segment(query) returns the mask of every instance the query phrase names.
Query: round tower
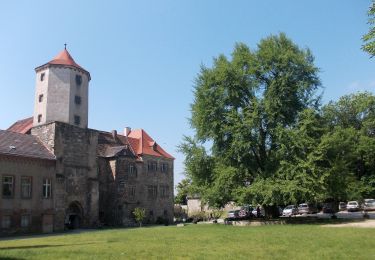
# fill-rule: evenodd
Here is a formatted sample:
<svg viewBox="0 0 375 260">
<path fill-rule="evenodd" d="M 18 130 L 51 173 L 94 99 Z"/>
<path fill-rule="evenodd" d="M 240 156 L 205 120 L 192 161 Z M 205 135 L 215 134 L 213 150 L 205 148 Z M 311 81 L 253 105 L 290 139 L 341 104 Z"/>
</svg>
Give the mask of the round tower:
<svg viewBox="0 0 375 260">
<path fill-rule="evenodd" d="M 33 126 L 37 126 L 43 124 L 55 121 L 63 122 L 83 128 L 87 128 L 88 124 L 88 100 L 90 73 L 77 64 L 71 56 L 65 47 L 53 60 L 35 69 L 36 73 L 36 81 L 35 100 L 33 120 Z"/>
</svg>

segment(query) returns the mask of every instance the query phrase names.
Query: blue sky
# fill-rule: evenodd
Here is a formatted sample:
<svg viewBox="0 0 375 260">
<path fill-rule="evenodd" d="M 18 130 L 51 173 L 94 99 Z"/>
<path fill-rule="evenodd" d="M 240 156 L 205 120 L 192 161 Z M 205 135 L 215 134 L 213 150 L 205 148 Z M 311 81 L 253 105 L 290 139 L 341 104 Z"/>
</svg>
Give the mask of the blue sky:
<svg viewBox="0 0 375 260">
<path fill-rule="evenodd" d="M 210 66 L 213 57 L 222 53 L 229 56 L 236 42 L 243 42 L 254 49 L 259 40 L 269 35 L 284 32 L 301 47 L 309 47 L 316 58 L 316 64 L 321 70 L 320 76 L 324 89 L 324 102 L 337 99 L 342 95 L 363 90 L 375 92 L 374 60 L 360 50 L 362 36 L 368 29 L 366 13 L 371 0 L 294 0 L 222 1 L 218 0 L 102 1 L 76 1 L 72 0 L 56 1 L 25 1 L 2 1 L 0 7 L 0 123 L 0 129 L 6 129 L 15 121 L 32 115 L 35 78 L 34 68 L 49 61 L 68 44 L 68 50 L 77 62 L 91 73 L 89 109 L 89 128 L 109 131 L 113 129 L 120 131 L 126 126 L 145 129 L 159 144 L 176 157 L 175 166 L 175 184 L 183 178 L 183 155 L 176 152 L 176 146 L 182 141 L 182 136 L 193 134 L 186 119 L 190 117 L 190 105 L 193 101 L 193 84 L 201 64 Z"/>
</svg>

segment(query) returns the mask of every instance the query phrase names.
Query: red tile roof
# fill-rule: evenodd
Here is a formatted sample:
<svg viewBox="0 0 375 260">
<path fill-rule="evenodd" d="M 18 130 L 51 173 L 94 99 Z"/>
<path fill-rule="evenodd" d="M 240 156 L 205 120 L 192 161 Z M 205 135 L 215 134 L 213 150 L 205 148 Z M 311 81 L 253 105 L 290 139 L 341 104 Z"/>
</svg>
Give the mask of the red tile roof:
<svg viewBox="0 0 375 260">
<path fill-rule="evenodd" d="M 10 131 L 0 130 L 0 154 L 18 156 L 26 157 L 31 158 L 35 158 L 49 160 L 55 160 L 55 157 L 53 153 L 47 149 L 37 137 L 31 135 L 12 132 Z"/>
<path fill-rule="evenodd" d="M 83 71 L 84 72 L 88 74 L 90 80 L 90 73 L 79 65 L 79 64 L 76 63 L 70 54 L 65 48 L 63 51 L 62 51 L 50 61 L 47 63 L 43 65 L 36 68 L 36 70 L 46 65 L 64 65 L 73 67 Z"/>
<path fill-rule="evenodd" d="M 7 129 L 7 131 L 10 131 L 23 134 L 30 134 L 31 129 L 33 125 L 33 117 L 29 117 L 29 118 L 24 119 L 16 122 Z"/>
<path fill-rule="evenodd" d="M 144 155 L 148 155 L 167 158 L 170 159 L 175 159 L 163 149 L 142 129 L 133 130 L 129 133 L 128 137 L 116 133 L 116 139 L 112 133 L 106 132 L 100 132 L 99 134 L 97 154 L 102 157 L 113 157 L 116 153 L 117 150 L 125 146 L 129 145 L 134 156 L 138 157 Z"/>
<path fill-rule="evenodd" d="M 129 139 L 137 139 L 138 144 L 134 141 L 133 140 L 135 146 L 132 148 L 136 151 L 137 155 L 150 155 L 160 157 L 164 157 L 169 159 L 173 159 L 175 158 L 168 153 L 160 146 L 142 129 L 137 129 L 135 130 L 130 130 L 132 131 L 128 134 Z"/>
</svg>

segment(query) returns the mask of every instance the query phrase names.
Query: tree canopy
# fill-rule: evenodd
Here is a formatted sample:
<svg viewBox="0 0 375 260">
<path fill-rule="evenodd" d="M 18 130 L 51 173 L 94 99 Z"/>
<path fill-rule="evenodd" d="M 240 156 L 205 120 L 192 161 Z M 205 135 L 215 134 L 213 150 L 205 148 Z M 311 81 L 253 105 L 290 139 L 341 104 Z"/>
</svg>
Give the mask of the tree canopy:
<svg viewBox="0 0 375 260">
<path fill-rule="evenodd" d="M 368 18 L 368 23 L 370 26 L 369 32 L 363 36 L 364 45 L 362 47 L 363 50 L 367 52 L 373 57 L 375 56 L 375 1 L 373 0 L 368 12 L 369 20 Z"/>
<path fill-rule="evenodd" d="M 179 149 L 186 155 L 185 168 L 187 177 L 191 182 L 190 187 L 212 206 L 219 207 L 232 200 L 242 203 L 260 203 L 266 206 L 281 205 L 306 201 L 315 202 L 329 199 L 342 200 L 374 195 L 375 173 L 374 157 L 375 143 L 375 97 L 369 93 L 362 93 L 342 97 L 338 102 L 332 102 L 324 106 L 320 104 L 320 81 L 318 76 L 319 70 L 314 64 L 314 58 L 309 49 L 301 49 L 283 33 L 262 39 L 253 51 L 243 43 L 236 44 L 230 60 L 222 54 L 215 58 L 211 68 L 202 66 L 195 83 L 194 92 L 195 98 L 191 108 L 191 124 L 196 133 L 195 137 L 185 137 Z"/>
</svg>

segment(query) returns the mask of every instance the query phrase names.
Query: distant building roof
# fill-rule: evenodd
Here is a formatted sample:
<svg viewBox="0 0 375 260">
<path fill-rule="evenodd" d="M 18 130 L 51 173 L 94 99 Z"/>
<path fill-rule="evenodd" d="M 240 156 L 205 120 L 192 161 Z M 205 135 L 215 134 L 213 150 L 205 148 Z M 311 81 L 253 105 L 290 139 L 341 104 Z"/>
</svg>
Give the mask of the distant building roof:
<svg viewBox="0 0 375 260">
<path fill-rule="evenodd" d="M 53 153 L 47 149 L 37 137 L 31 135 L 12 132 L 10 131 L 0 130 L 0 154 L 10 155 L 49 160 L 55 160 L 55 157 Z"/>
<path fill-rule="evenodd" d="M 29 118 L 24 119 L 16 122 L 7 129 L 7 131 L 10 131 L 23 134 L 30 134 L 31 129 L 33 125 L 33 117 L 29 117 Z"/>
</svg>

